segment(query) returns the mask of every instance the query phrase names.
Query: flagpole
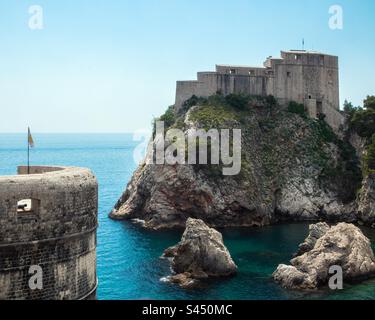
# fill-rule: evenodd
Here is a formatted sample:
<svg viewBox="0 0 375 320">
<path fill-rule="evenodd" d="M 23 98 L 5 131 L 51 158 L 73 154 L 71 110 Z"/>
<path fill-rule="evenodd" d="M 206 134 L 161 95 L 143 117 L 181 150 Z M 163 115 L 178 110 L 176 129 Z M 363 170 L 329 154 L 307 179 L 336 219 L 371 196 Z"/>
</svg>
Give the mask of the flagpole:
<svg viewBox="0 0 375 320">
<path fill-rule="evenodd" d="M 29 176 L 30 172 L 30 147 L 29 138 L 30 130 L 28 127 L 27 147 L 28 145 L 27 158 L 27 173 Z"/>
</svg>

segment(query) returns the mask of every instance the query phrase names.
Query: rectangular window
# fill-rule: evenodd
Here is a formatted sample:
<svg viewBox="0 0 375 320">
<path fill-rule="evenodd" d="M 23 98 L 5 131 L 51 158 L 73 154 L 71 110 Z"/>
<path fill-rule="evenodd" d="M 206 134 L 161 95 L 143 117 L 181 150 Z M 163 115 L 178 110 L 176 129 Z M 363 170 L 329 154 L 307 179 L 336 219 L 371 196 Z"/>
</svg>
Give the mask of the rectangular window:
<svg viewBox="0 0 375 320">
<path fill-rule="evenodd" d="M 236 70 L 234 69 L 230 69 L 230 74 L 236 74 Z"/>
<path fill-rule="evenodd" d="M 17 212 L 20 213 L 30 213 L 39 214 L 40 204 L 40 200 L 34 199 L 24 199 L 17 202 Z"/>
</svg>

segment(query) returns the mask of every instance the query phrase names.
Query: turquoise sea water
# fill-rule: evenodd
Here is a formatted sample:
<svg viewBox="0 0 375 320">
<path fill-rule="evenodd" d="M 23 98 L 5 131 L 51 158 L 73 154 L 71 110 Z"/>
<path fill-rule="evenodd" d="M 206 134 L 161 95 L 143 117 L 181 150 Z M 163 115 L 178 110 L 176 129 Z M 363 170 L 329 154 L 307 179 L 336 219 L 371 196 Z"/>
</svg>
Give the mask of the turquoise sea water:
<svg viewBox="0 0 375 320">
<path fill-rule="evenodd" d="M 239 268 L 238 276 L 232 278 L 208 283 L 202 288 L 191 290 L 185 290 L 161 281 L 161 278 L 170 274 L 168 262 L 159 258 L 165 248 L 177 243 L 181 235 L 181 231 L 157 232 L 146 231 L 128 222 L 117 222 L 109 219 L 108 214 L 124 189 L 136 165 L 133 160 L 133 150 L 138 142 L 133 142 L 130 134 L 34 134 L 36 148 L 31 151 L 31 164 L 66 165 L 90 167 L 97 177 L 100 185 L 99 204 L 98 255 L 99 299 L 313 299 L 375 299 L 375 280 L 356 285 L 345 285 L 345 290 L 339 292 L 325 291 L 313 294 L 304 294 L 286 291 L 272 282 L 270 276 L 279 263 L 287 263 L 301 241 L 307 236 L 308 224 L 292 224 L 280 225 L 258 229 L 238 229 L 222 230 L 225 243 Z M 0 175 L 15 175 L 17 165 L 26 163 L 26 142 L 25 135 L 17 134 L 0 134 Z M 367 234 L 375 244 L 375 231 L 364 229 Z"/>
</svg>

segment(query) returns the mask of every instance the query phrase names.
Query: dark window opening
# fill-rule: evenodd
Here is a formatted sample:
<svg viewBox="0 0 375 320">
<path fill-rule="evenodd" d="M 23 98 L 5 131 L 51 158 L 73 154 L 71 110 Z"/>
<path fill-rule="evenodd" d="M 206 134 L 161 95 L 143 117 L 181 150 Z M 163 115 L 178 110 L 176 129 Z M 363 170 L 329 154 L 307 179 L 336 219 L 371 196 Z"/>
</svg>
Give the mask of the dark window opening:
<svg viewBox="0 0 375 320">
<path fill-rule="evenodd" d="M 290 77 L 291 76 L 291 72 L 287 72 L 287 77 Z"/>
<path fill-rule="evenodd" d="M 236 74 L 236 70 L 234 69 L 230 69 L 230 74 Z"/>
<path fill-rule="evenodd" d="M 308 99 L 312 99 L 312 96 L 310 95 L 309 94 Z"/>
<path fill-rule="evenodd" d="M 20 213 L 31 213 L 38 214 L 40 209 L 40 200 L 34 199 L 24 199 L 17 202 L 17 212 Z"/>
<path fill-rule="evenodd" d="M 254 70 L 250 70 L 249 73 L 249 75 L 255 75 L 255 71 Z"/>
</svg>

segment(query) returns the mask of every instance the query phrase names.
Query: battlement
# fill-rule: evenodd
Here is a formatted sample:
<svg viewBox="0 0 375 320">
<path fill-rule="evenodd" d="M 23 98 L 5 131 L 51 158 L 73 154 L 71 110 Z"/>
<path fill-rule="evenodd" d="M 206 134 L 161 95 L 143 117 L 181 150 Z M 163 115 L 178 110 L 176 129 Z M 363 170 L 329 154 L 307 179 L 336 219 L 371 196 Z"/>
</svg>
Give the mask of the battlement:
<svg viewBox="0 0 375 320">
<path fill-rule="evenodd" d="M 344 122 L 344 118 L 339 111 L 339 68 L 338 57 L 331 55 L 313 51 L 297 50 L 281 51 L 280 58 L 268 57 L 262 66 L 255 67 L 251 66 L 226 65 L 218 64 L 215 72 L 198 72 L 196 81 L 177 81 L 175 106 L 177 110 L 182 106 L 184 102 L 193 96 L 207 97 L 218 92 L 227 95 L 232 93 L 254 95 L 272 95 L 283 105 L 293 101 L 304 104 L 309 115 L 314 118 L 323 113 L 326 117 L 326 121 L 331 125 L 333 129 L 338 130 Z"/>
<path fill-rule="evenodd" d="M 18 175 L 0 177 L 0 299 L 82 299 L 94 293 L 97 285 L 96 272 L 96 239 L 98 200 L 98 187 L 96 179 L 89 169 L 68 167 L 34 166 L 29 168 L 30 175 L 27 167 L 23 166 L 17 168 Z M 33 290 L 28 287 L 29 269 L 33 265 L 41 266 L 43 270 L 43 290 Z"/>
</svg>

